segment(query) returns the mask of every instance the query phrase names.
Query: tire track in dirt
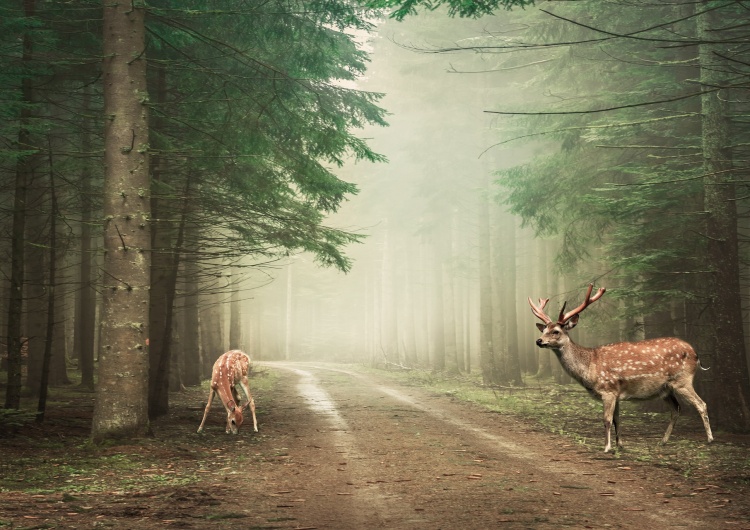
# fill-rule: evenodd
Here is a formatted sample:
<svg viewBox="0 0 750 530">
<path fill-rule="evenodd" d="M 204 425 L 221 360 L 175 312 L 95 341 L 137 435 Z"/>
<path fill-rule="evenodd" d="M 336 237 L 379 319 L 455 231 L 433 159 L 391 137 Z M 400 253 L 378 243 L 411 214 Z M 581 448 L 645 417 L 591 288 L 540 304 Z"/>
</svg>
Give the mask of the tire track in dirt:
<svg viewBox="0 0 750 530">
<path fill-rule="evenodd" d="M 298 392 L 312 412 L 318 415 L 322 415 L 331 426 L 330 434 L 334 437 L 333 445 L 336 449 L 336 454 L 339 465 L 338 470 L 346 465 L 345 473 L 350 476 L 356 473 L 356 466 L 351 466 L 349 462 L 362 460 L 362 456 L 358 451 L 356 441 L 351 433 L 348 423 L 339 412 L 337 406 L 312 372 L 280 364 L 276 366 L 282 367 L 292 372 L 299 377 L 296 387 Z M 344 511 L 342 519 L 353 527 L 361 527 L 372 526 L 375 521 L 381 519 L 380 514 L 388 513 L 380 496 L 371 494 L 365 497 L 359 496 L 353 496 L 344 501 L 337 499 L 332 504 L 330 511 L 340 510 L 343 503 L 352 504 Z M 347 485 L 354 485 L 352 478 L 346 481 Z M 346 458 L 346 462 L 341 462 L 341 458 Z M 350 497 L 342 492 L 341 496 Z M 323 500 L 318 497 L 317 501 Z"/>
<path fill-rule="evenodd" d="M 568 440 L 532 431 L 527 425 L 506 417 L 485 413 L 474 407 L 414 388 L 402 389 L 371 375 L 315 363 L 263 363 L 293 373 L 299 378 L 297 389 L 313 413 L 327 416 L 335 442 L 346 455 L 347 483 L 352 487 L 351 508 L 341 514 L 366 513 L 367 528 L 471 527 L 548 528 L 564 526 L 621 528 L 654 527 L 708 528 L 716 526 L 700 500 L 688 495 L 664 499 L 648 470 L 634 471 L 608 456 L 596 455 L 585 449 L 571 447 Z M 331 527 L 356 528 L 361 522 L 340 520 Z M 332 502 L 330 509 L 343 508 L 342 502 Z M 324 487 L 325 477 L 317 477 Z"/>
</svg>

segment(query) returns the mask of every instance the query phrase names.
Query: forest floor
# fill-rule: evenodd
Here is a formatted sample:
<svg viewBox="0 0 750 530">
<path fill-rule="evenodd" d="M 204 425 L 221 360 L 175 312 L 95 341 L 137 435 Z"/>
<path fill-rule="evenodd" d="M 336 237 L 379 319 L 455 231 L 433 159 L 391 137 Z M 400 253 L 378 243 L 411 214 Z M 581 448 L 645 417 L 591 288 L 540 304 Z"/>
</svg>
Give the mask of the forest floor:
<svg viewBox="0 0 750 530">
<path fill-rule="evenodd" d="M 684 414 L 666 446 L 657 445 L 669 418 L 667 413 L 648 413 L 627 405 L 623 410 L 624 450 L 604 455 L 600 404 L 587 399 L 577 387 L 531 384 L 524 390 L 492 391 L 478 388 L 471 380 L 445 378 L 422 372 L 381 372 L 357 366 L 314 363 L 258 363 L 251 385 L 257 406 L 260 433 L 254 433 L 247 417 L 238 436 L 224 434 L 223 408 L 214 406 L 203 434 L 196 434 L 207 395 L 207 386 L 171 394 L 171 414 L 152 422 L 153 436 L 126 444 L 94 447 L 88 440 L 94 395 L 70 389 L 54 389 L 44 424 L 37 425 L 22 415 L 0 424 L 0 528 L 192 528 L 367 529 L 600 528 L 750 528 L 750 437 L 715 432 L 716 442 L 707 446 L 697 414 Z"/>
</svg>

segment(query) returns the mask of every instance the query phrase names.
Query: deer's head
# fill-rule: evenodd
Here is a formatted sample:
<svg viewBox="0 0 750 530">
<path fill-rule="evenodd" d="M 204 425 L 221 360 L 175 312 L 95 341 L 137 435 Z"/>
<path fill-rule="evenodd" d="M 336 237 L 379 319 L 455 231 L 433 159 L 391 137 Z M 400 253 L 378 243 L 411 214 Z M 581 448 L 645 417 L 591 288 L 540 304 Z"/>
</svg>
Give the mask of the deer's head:
<svg viewBox="0 0 750 530">
<path fill-rule="evenodd" d="M 560 324 L 556 322 L 551 322 L 548 324 L 537 323 L 536 326 L 542 334 L 536 341 L 536 345 L 541 348 L 546 348 L 559 349 L 563 348 L 570 339 L 567 332 L 574 327 L 578 321 L 578 317 L 576 317 L 565 324 Z"/>
<path fill-rule="evenodd" d="M 228 405 L 226 431 L 227 434 L 238 434 L 239 428 L 243 422 L 242 408 L 238 407 L 237 406 L 234 401 L 230 401 Z"/>
<path fill-rule="evenodd" d="M 570 342 L 568 332 L 576 326 L 578 322 L 580 314 L 586 307 L 600 298 L 605 293 L 605 288 L 599 288 L 596 294 L 592 297 L 593 284 L 589 284 L 586 298 L 582 304 L 576 308 L 566 313 L 564 303 L 559 315 L 556 323 L 544 312 L 544 308 L 550 299 L 540 299 L 538 305 L 535 305 L 529 297 L 528 301 L 534 314 L 544 323 L 537 323 L 536 325 L 542 335 L 536 342 L 537 346 L 544 348 L 560 349 Z"/>
</svg>

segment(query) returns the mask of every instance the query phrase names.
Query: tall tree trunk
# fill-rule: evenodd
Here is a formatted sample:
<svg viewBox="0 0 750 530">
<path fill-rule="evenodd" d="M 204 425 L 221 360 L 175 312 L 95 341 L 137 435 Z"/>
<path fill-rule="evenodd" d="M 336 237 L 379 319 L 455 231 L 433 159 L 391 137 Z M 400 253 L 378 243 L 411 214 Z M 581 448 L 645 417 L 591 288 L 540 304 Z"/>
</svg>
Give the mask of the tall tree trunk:
<svg viewBox="0 0 750 530">
<path fill-rule="evenodd" d="M 464 339 L 463 299 L 462 292 L 463 283 L 461 275 L 457 273 L 459 269 L 456 266 L 449 268 L 447 281 L 450 282 L 450 296 L 446 298 L 450 303 L 451 318 L 453 319 L 453 324 L 448 326 L 448 332 L 455 334 L 455 355 L 457 368 L 459 372 L 465 372 L 464 345 Z M 458 217 L 455 213 L 452 217 L 451 238 L 451 262 L 463 264 L 464 250 L 465 250 L 461 244 L 462 239 L 459 232 L 459 221 Z"/>
<path fill-rule="evenodd" d="M 151 159 L 150 164 L 152 173 L 151 190 L 151 270 L 149 296 L 149 418 L 154 419 L 168 412 L 170 340 L 172 330 L 166 327 L 170 289 L 174 291 L 174 286 L 170 284 L 172 259 L 173 237 L 173 225 L 169 205 L 170 197 L 165 194 L 170 185 L 170 178 L 166 159 L 160 152 L 167 147 L 159 143 L 160 136 L 154 133 L 156 153 Z M 166 73 L 164 68 L 156 67 L 155 100 L 162 106 L 166 100 Z M 153 121 L 153 128 L 156 133 L 163 128 L 162 120 L 157 116 Z"/>
<path fill-rule="evenodd" d="M 57 256 L 57 223 L 58 207 L 54 179 L 54 174 L 51 162 L 50 163 L 50 194 L 51 202 L 50 225 L 50 236 L 49 240 L 50 254 L 48 272 L 49 277 L 47 298 L 48 304 L 46 313 L 47 319 L 45 334 L 44 348 L 40 381 L 40 387 L 36 421 L 41 423 L 44 419 L 46 409 L 47 395 L 54 337 L 56 296 L 55 290 L 56 284 Z M 62 353 L 64 361 L 64 347 Z"/>
<path fill-rule="evenodd" d="M 483 192 L 479 197 L 478 218 L 479 228 L 478 232 L 479 264 L 480 342 L 480 365 L 484 384 L 492 384 L 497 383 L 494 357 L 493 352 L 493 340 L 492 325 L 493 319 L 490 230 L 489 197 Z"/>
<path fill-rule="evenodd" d="M 94 390 L 94 356 L 96 301 L 95 291 L 92 282 L 92 261 L 93 257 L 92 232 L 92 175 L 90 162 L 85 159 L 80 178 L 81 202 L 80 268 L 80 288 L 76 307 L 75 330 L 75 349 L 77 353 L 81 378 L 81 387 L 90 390 Z M 83 151 L 88 153 L 91 149 L 90 128 L 90 119 L 87 118 L 90 105 L 90 89 L 85 87 L 83 97 L 83 129 L 81 141 Z"/>
<path fill-rule="evenodd" d="M 398 313 L 396 296 L 395 295 L 396 269 L 394 265 L 396 253 L 392 222 L 385 218 L 384 225 L 383 249 L 381 255 L 381 279 L 380 283 L 381 291 L 381 313 L 380 317 L 381 327 L 378 347 L 385 362 L 399 363 L 398 331 L 397 320 Z"/>
<path fill-rule="evenodd" d="M 59 212 L 60 195 L 59 190 L 53 187 L 50 191 L 52 212 L 52 216 L 57 215 L 50 224 L 50 230 L 56 230 L 55 234 L 49 237 L 55 237 L 56 243 L 50 247 L 55 256 L 49 258 L 55 261 L 55 277 L 48 280 L 54 293 L 54 311 L 55 324 L 52 328 L 52 352 L 51 356 L 48 381 L 50 386 L 59 386 L 73 384 L 68 375 L 69 346 L 67 338 L 69 333 L 65 324 L 68 320 L 68 313 L 69 309 L 68 300 L 72 298 L 72 294 L 67 290 L 67 286 L 71 284 L 69 276 L 69 267 L 65 265 L 68 247 L 70 240 L 64 223 L 59 222 L 60 217 Z"/>
<path fill-rule="evenodd" d="M 149 407 L 149 415 L 152 419 L 168 412 L 169 408 L 170 371 L 172 365 L 172 357 L 173 327 L 177 280 L 186 225 L 191 178 L 187 178 L 184 193 L 185 199 L 177 231 L 177 235 L 172 248 L 162 247 L 161 243 L 166 242 L 167 238 L 159 239 L 159 244 L 152 247 L 160 249 L 166 259 L 159 259 L 160 264 L 166 267 L 160 279 L 163 288 L 158 291 L 164 296 L 163 304 L 154 304 L 151 294 L 151 307 L 159 307 L 162 321 L 154 321 L 152 314 L 150 329 L 153 335 L 158 335 L 160 344 L 159 354 L 155 359 L 152 351 L 150 370 Z M 171 225 L 165 231 L 171 232 Z M 178 380 L 180 374 L 175 374 Z"/>
<path fill-rule="evenodd" d="M 517 254 L 516 247 L 515 217 L 504 211 L 499 217 L 501 224 L 499 228 L 502 248 L 502 262 L 503 278 L 501 286 L 506 325 L 506 354 L 505 361 L 508 377 L 508 381 L 517 386 L 523 385 L 519 356 L 518 337 L 518 320 L 516 308 L 516 258 Z"/>
<path fill-rule="evenodd" d="M 405 258 L 403 295 L 404 299 L 404 313 L 402 319 L 403 324 L 402 326 L 404 341 L 404 348 L 405 364 L 408 366 L 416 366 L 418 362 L 417 349 L 417 341 L 416 337 L 417 333 L 416 298 L 416 278 L 415 269 L 417 261 L 415 257 L 415 247 L 409 244 L 405 250 Z"/>
<path fill-rule="evenodd" d="M 373 330 L 374 312 L 377 310 L 372 302 L 371 285 L 371 269 L 368 267 L 364 275 L 364 325 L 364 342 L 365 356 L 368 360 L 368 364 L 372 365 L 373 361 L 373 354 L 374 350 L 373 343 L 374 332 Z"/>
<path fill-rule="evenodd" d="M 443 310 L 442 325 L 444 341 L 445 361 L 445 369 L 452 374 L 460 371 L 458 359 L 457 334 L 454 293 L 454 281 L 451 267 L 453 247 L 453 241 L 452 226 L 448 226 L 443 232 L 440 243 L 437 248 L 443 247 L 443 251 L 439 252 L 440 274 L 438 279 L 442 285 L 442 300 Z"/>
<path fill-rule="evenodd" d="M 11 263 L 10 292 L 8 305 L 7 342 L 7 352 L 8 356 L 6 397 L 4 407 L 18 409 L 20 405 L 20 398 L 22 387 L 22 354 L 23 340 L 21 333 L 24 269 L 24 247 L 27 185 L 32 169 L 33 157 L 29 154 L 19 154 L 16 169 L 14 188 L 13 221 L 11 240 Z M 28 128 L 31 115 L 31 105 L 33 101 L 32 79 L 24 76 L 21 83 L 21 98 L 25 105 L 21 108 L 17 148 L 20 153 L 31 149 L 31 135 Z M 31 34 L 27 31 L 23 37 L 22 63 L 28 64 L 32 60 L 33 48 Z M 27 18 L 35 16 L 35 0 L 24 0 L 24 13 Z"/>
<path fill-rule="evenodd" d="M 104 149 L 105 177 L 103 193 L 104 241 L 103 289 L 98 378 L 92 428 L 92 439 L 96 442 L 107 439 L 135 437 L 149 432 L 148 409 L 148 327 L 150 272 L 150 182 L 148 152 L 149 142 L 145 47 L 145 6 L 140 0 L 128 3 L 103 2 L 103 75 L 105 128 Z"/>
<path fill-rule="evenodd" d="M 184 358 L 184 383 L 190 386 L 199 385 L 201 380 L 200 357 L 201 350 L 200 343 L 198 309 L 199 300 L 197 283 L 198 267 L 194 260 L 187 258 L 184 264 L 184 292 L 182 316 L 183 320 L 183 332 L 181 337 L 183 346 Z"/>
<path fill-rule="evenodd" d="M 505 283 L 504 256 L 506 252 L 502 234 L 504 228 L 502 224 L 502 217 L 500 209 L 496 204 L 490 203 L 490 234 L 492 294 L 492 339 L 494 360 L 496 372 L 496 383 L 506 384 L 511 381 L 508 362 L 507 321 L 507 301 L 505 297 Z"/>
<path fill-rule="evenodd" d="M 24 329 L 27 340 L 27 363 L 26 386 L 29 392 L 36 397 L 40 389 L 41 375 L 45 345 L 49 293 L 46 286 L 48 257 L 51 253 L 49 245 L 47 194 L 47 188 L 39 181 L 40 177 L 37 173 L 29 176 L 26 206 L 26 218 L 25 227 L 26 241 L 31 244 L 25 246 L 25 311 L 26 317 Z"/>
<path fill-rule="evenodd" d="M 210 293 L 202 297 L 201 310 L 199 314 L 202 357 L 202 378 L 210 378 L 213 364 L 218 357 L 224 353 L 224 344 L 222 318 L 223 307 L 215 293 Z"/>
<path fill-rule="evenodd" d="M 446 360 L 447 352 L 446 343 L 445 320 L 443 268 L 444 257 L 439 250 L 439 246 L 433 241 L 432 246 L 433 259 L 431 265 L 433 298 L 431 319 L 432 327 L 431 335 L 433 342 L 432 370 L 437 372 L 446 370 Z"/>
<path fill-rule="evenodd" d="M 707 232 L 710 279 L 709 296 L 713 319 L 711 325 L 715 339 L 714 384 L 708 385 L 706 397 L 714 424 L 719 428 L 737 431 L 750 429 L 750 391 L 742 319 L 736 201 L 730 147 L 730 128 L 728 116 L 728 90 L 714 90 L 725 84 L 728 69 L 724 67 L 717 44 L 700 44 L 699 55 L 701 70 L 700 82 L 704 93 L 701 97 L 702 115 L 702 137 L 705 210 L 707 214 Z M 699 40 L 706 42 L 716 41 L 718 29 L 726 23 L 714 9 L 697 18 Z M 704 1 L 703 6 L 708 7 L 714 2 Z"/>
<path fill-rule="evenodd" d="M 537 330 L 535 326 L 535 317 L 531 312 L 526 301 L 528 297 L 537 295 L 533 272 L 538 264 L 533 250 L 536 240 L 530 236 L 530 231 L 524 230 L 519 239 L 520 246 L 519 253 L 519 274 L 517 278 L 517 291 L 518 295 L 517 304 L 519 342 L 519 352 L 524 360 L 522 370 L 529 374 L 536 374 L 538 367 L 538 349 L 535 344 Z"/>
<path fill-rule="evenodd" d="M 287 266 L 286 291 L 285 319 L 284 334 L 284 360 L 290 360 L 292 355 L 291 353 L 291 349 L 293 318 L 293 277 L 292 273 L 293 269 L 293 260 L 291 260 Z"/>
<path fill-rule="evenodd" d="M 473 366 L 472 353 L 473 349 L 472 344 L 473 326 L 475 323 L 472 313 L 472 302 L 473 304 L 472 294 L 474 282 L 467 277 L 464 283 L 464 287 L 462 305 L 462 317 L 464 322 L 462 327 L 463 331 L 464 368 L 467 373 L 471 373 Z"/>
<path fill-rule="evenodd" d="M 422 239 L 417 246 L 418 252 L 416 263 L 422 281 L 417 282 L 418 296 L 416 300 L 417 324 L 418 331 L 417 338 L 417 350 L 418 364 L 426 368 L 430 366 L 431 349 L 430 331 L 432 326 L 430 321 L 431 295 L 427 279 L 428 277 L 427 272 L 432 265 L 428 244 Z"/>
<path fill-rule="evenodd" d="M 229 345 L 230 349 L 244 349 L 242 333 L 241 296 L 241 283 L 242 285 L 240 267 L 232 267 L 230 306 Z"/>
<path fill-rule="evenodd" d="M 549 289 L 548 275 L 550 267 L 549 258 L 549 242 L 540 238 L 536 238 L 537 270 L 537 278 L 535 287 L 538 291 L 537 298 L 549 298 L 552 294 Z M 536 374 L 537 378 L 546 378 L 551 377 L 552 373 L 551 354 L 547 349 L 539 349 L 538 354 L 538 365 Z"/>
</svg>

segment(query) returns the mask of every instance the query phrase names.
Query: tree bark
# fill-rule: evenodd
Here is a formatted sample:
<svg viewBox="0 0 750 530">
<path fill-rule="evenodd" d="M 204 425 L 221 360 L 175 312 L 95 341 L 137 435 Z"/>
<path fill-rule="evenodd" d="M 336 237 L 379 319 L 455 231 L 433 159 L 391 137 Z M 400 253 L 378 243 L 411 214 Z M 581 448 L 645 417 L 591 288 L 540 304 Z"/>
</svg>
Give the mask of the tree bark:
<svg viewBox="0 0 750 530">
<path fill-rule="evenodd" d="M 292 338 L 293 316 L 293 260 L 291 260 L 287 266 L 286 291 L 285 319 L 284 334 L 284 360 L 291 360 L 291 344 Z"/>
<path fill-rule="evenodd" d="M 25 292 L 24 296 L 26 317 L 24 326 L 27 343 L 27 359 L 26 388 L 34 397 L 38 396 L 40 385 L 45 344 L 48 302 L 49 294 L 46 286 L 47 276 L 45 266 L 50 255 L 49 242 L 51 235 L 48 231 L 47 198 L 46 187 L 41 183 L 37 174 L 29 174 L 28 189 L 26 196 L 25 238 L 30 244 L 24 247 L 25 256 L 24 261 Z"/>
<path fill-rule="evenodd" d="M 18 409 L 20 405 L 20 398 L 22 387 L 22 350 L 24 343 L 21 333 L 22 307 L 23 301 L 24 247 L 27 183 L 32 170 L 32 154 L 19 154 L 16 169 L 14 188 L 13 221 L 11 240 L 11 261 L 10 292 L 8 305 L 7 342 L 7 352 L 8 356 L 6 397 L 4 407 Z M 33 99 L 32 79 L 24 76 L 21 83 L 21 98 L 25 105 L 21 109 L 17 149 L 21 152 L 31 149 L 31 135 L 28 128 L 31 115 L 31 106 Z M 23 37 L 22 63 L 28 63 L 32 60 L 33 50 L 31 34 L 27 31 Z M 24 0 L 24 13 L 26 17 L 33 17 L 35 13 L 35 0 Z"/>
<path fill-rule="evenodd" d="M 418 363 L 417 346 L 417 341 L 416 337 L 417 333 L 416 299 L 416 278 L 415 269 L 417 261 L 415 257 L 415 247 L 410 245 L 405 250 L 405 258 L 403 294 L 404 300 L 404 313 L 402 319 L 403 323 L 402 327 L 404 340 L 404 361 L 407 366 L 416 366 Z"/>
<path fill-rule="evenodd" d="M 431 248 L 433 257 L 431 265 L 432 277 L 431 281 L 432 285 L 432 293 L 433 299 L 430 320 L 432 324 L 432 329 L 430 334 L 433 342 L 433 352 L 431 361 L 432 371 L 439 372 L 446 370 L 446 355 L 447 357 L 445 322 L 444 293 L 443 270 L 443 254 L 439 252 L 437 243 L 433 242 Z"/>
<path fill-rule="evenodd" d="M 184 265 L 184 294 L 182 311 L 183 325 L 183 332 L 181 336 L 184 355 L 184 384 L 189 385 L 199 385 L 201 380 L 200 359 L 200 343 L 198 309 L 199 300 L 197 284 L 198 267 L 194 260 L 187 258 Z"/>
<path fill-rule="evenodd" d="M 480 365 L 484 384 L 492 384 L 497 383 L 493 349 L 493 339 L 492 327 L 493 318 L 490 231 L 489 198 L 484 192 L 479 198 L 478 216 L 479 232 L 478 236 L 479 242 L 479 277 L 480 291 L 479 296 L 480 308 Z"/>
<path fill-rule="evenodd" d="M 730 148 L 730 132 L 727 89 L 715 90 L 725 83 L 725 68 L 714 44 L 706 43 L 699 46 L 699 58 L 701 70 L 702 143 L 704 179 L 704 207 L 707 214 L 706 232 L 710 275 L 709 302 L 713 319 L 711 326 L 715 339 L 714 383 L 707 386 L 706 400 L 715 426 L 722 429 L 744 431 L 750 429 L 750 393 L 742 318 L 736 200 Z M 714 9 L 697 18 L 699 40 L 704 41 L 716 41 L 716 29 L 725 24 Z M 711 2 L 703 1 L 707 8 Z"/>
<path fill-rule="evenodd" d="M 203 378 L 210 378 L 213 364 L 218 357 L 225 352 L 224 347 L 222 317 L 222 306 L 219 302 L 217 294 L 210 293 L 202 297 L 201 309 L 199 316 L 202 357 L 201 362 Z"/>
<path fill-rule="evenodd" d="M 160 347 L 156 356 L 152 351 L 150 363 L 149 415 L 152 419 L 167 413 L 169 409 L 169 394 L 171 375 L 171 368 L 177 363 L 173 362 L 174 313 L 178 274 L 186 227 L 189 200 L 185 199 L 177 232 L 176 239 L 172 246 L 171 237 L 166 237 L 172 230 L 171 223 L 165 227 L 163 237 L 157 239 L 159 243 L 152 248 L 158 248 L 162 256 L 159 260 L 159 266 L 166 270 L 159 270 L 161 288 L 158 295 L 163 296 L 163 301 L 157 304 L 151 294 L 151 309 L 158 307 L 161 320 L 154 320 L 154 315 L 150 315 L 150 328 L 152 336 L 158 335 Z M 188 197 L 190 193 L 190 179 L 187 178 L 183 196 Z M 179 373 L 175 373 L 175 379 L 179 380 Z M 171 388 L 178 389 L 179 384 Z M 168 243 L 169 247 L 161 246 Z M 152 276 L 155 271 L 152 266 Z"/>
<path fill-rule="evenodd" d="M 381 291 L 381 313 L 380 317 L 381 327 L 378 347 L 385 362 L 400 363 L 398 340 L 398 304 L 395 292 L 396 272 L 395 262 L 396 250 L 395 240 L 393 233 L 392 221 L 386 218 L 384 221 L 383 244 L 381 268 L 381 279 L 380 283 Z"/>
<path fill-rule="evenodd" d="M 50 248 L 49 269 L 48 273 L 49 277 L 47 299 L 48 305 L 46 313 L 47 320 L 41 371 L 39 395 L 36 422 L 43 422 L 46 409 L 47 395 L 52 354 L 56 313 L 55 309 L 57 257 L 57 218 L 58 212 L 57 199 L 54 180 L 54 173 L 50 162 L 50 193 L 51 203 L 49 244 Z M 64 359 L 64 347 L 63 350 L 63 361 Z"/>
<path fill-rule="evenodd" d="M 505 363 L 509 382 L 515 385 L 520 386 L 524 384 L 522 378 L 519 355 L 518 338 L 518 320 L 516 308 L 516 258 L 517 254 L 516 245 L 515 226 L 516 222 L 513 216 L 504 211 L 499 217 L 501 225 L 499 227 L 502 250 L 502 261 L 503 278 L 501 288 L 506 324 L 505 342 L 506 346 L 506 354 Z"/>
<path fill-rule="evenodd" d="M 242 285 L 240 267 L 232 267 L 230 306 L 229 345 L 230 349 L 236 349 L 245 350 L 243 342 L 241 304 L 241 283 Z"/>
<path fill-rule="evenodd" d="M 443 312 L 442 325 L 444 341 L 445 360 L 444 367 L 449 373 L 457 373 L 461 371 L 462 362 L 458 361 L 458 350 L 454 284 L 454 279 L 450 265 L 453 251 L 453 227 L 449 226 L 442 235 L 444 251 L 438 253 L 439 266 L 441 273 L 437 279 L 442 282 L 442 300 Z"/>
<path fill-rule="evenodd" d="M 150 266 L 150 209 L 149 140 L 145 48 L 145 9 L 141 0 L 127 3 L 103 2 L 103 75 L 105 124 L 103 210 L 104 259 L 103 270 L 103 286 L 98 378 L 92 428 L 92 438 L 96 443 L 108 439 L 137 437 L 149 432 L 148 409 L 148 345 Z"/>
<path fill-rule="evenodd" d="M 532 297 L 535 302 L 537 298 L 549 298 L 552 294 L 549 289 L 548 275 L 549 267 L 549 241 L 540 238 L 536 238 L 537 270 L 537 275 L 536 288 L 540 292 Z M 537 378 L 548 378 L 552 376 L 552 354 L 546 349 L 538 349 L 538 364 L 536 374 Z"/>
<path fill-rule="evenodd" d="M 91 195 L 92 177 L 90 162 L 86 160 L 82 169 L 80 182 L 81 198 L 80 273 L 80 290 L 77 302 L 75 324 L 75 349 L 77 353 L 81 375 L 80 387 L 90 390 L 94 390 L 94 355 L 96 308 L 96 297 L 94 287 L 92 283 L 92 261 L 93 257 L 92 232 L 92 213 L 93 208 Z M 83 94 L 83 130 L 81 140 L 83 153 L 91 151 L 90 126 L 88 117 L 90 98 L 90 89 L 86 87 Z"/>
</svg>

